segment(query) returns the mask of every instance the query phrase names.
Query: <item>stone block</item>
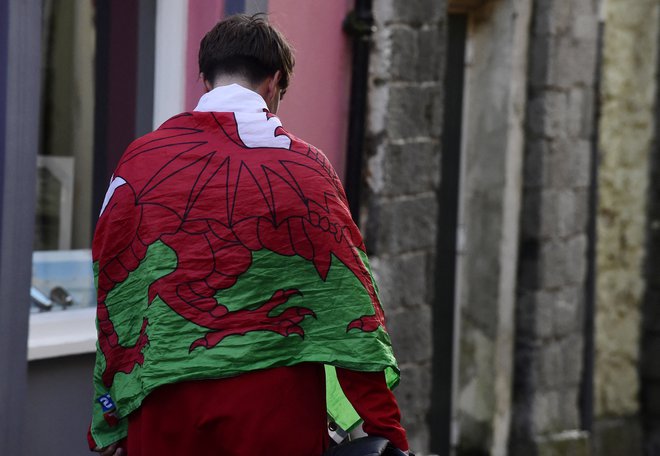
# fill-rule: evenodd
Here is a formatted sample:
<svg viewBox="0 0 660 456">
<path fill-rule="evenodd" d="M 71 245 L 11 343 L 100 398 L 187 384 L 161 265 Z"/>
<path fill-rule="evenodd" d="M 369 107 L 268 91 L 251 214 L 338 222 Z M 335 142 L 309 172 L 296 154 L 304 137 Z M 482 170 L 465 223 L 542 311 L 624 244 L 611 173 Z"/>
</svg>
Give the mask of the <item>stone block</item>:
<svg viewBox="0 0 660 456">
<path fill-rule="evenodd" d="M 569 255 L 567 242 L 560 240 L 541 242 L 541 252 L 539 256 L 539 287 L 545 289 L 557 289 L 567 284 L 565 272 Z"/>
<path fill-rule="evenodd" d="M 585 130 L 584 121 L 585 123 L 585 115 L 591 114 L 592 110 L 587 108 L 587 104 L 593 102 L 592 98 L 587 96 L 587 92 L 594 91 L 591 86 L 585 87 L 577 87 L 571 88 L 568 92 L 567 106 L 568 116 L 568 136 L 571 138 L 579 138 L 584 134 Z"/>
<path fill-rule="evenodd" d="M 572 139 L 560 139 L 552 141 L 549 146 L 548 184 L 555 188 L 584 188 L 590 186 L 591 146 L 591 142 L 587 140 L 570 138 Z"/>
<path fill-rule="evenodd" d="M 573 190 L 569 189 L 557 191 L 557 230 L 554 232 L 561 237 L 567 237 L 573 234 L 582 233 L 586 227 L 582 227 L 582 230 L 576 230 L 575 224 L 576 220 L 580 220 L 577 213 L 578 209 L 577 196 Z"/>
<path fill-rule="evenodd" d="M 539 210 L 540 214 L 539 236 L 542 238 L 549 238 L 556 237 L 565 238 L 580 234 L 585 232 L 587 226 L 588 212 L 588 189 L 581 189 L 577 190 L 569 189 L 555 189 L 551 188 L 540 192 L 540 206 Z"/>
<path fill-rule="evenodd" d="M 405 364 L 401 366 L 401 380 L 400 384 L 394 391 L 398 403 L 404 420 L 412 422 L 424 421 L 424 417 L 428 414 L 431 398 L 431 369 L 430 365 L 417 365 Z"/>
<path fill-rule="evenodd" d="M 390 200 L 382 198 L 375 198 L 370 202 L 369 217 L 366 230 L 368 242 L 372 252 L 379 254 L 395 254 L 426 249 L 431 250 L 435 247 L 438 211 L 437 202 L 434 193 L 427 196 L 421 196 Z"/>
<path fill-rule="evenodd" d="M 591 147 L 591 140 L 595 123 L 594 113 L 596 100 L 595 83 L 585 87 L 580 87 L 572 89 L 569 98 L 569 102 L 575 109 L 575 125 L 580 127 L 572 130 L 576 138 L 589 142 L 589 147 Z"/>
<path fill-rule="evenodd" d="M 558 345 L 560 352 L 561 363 L 560 372 L 560 380 L 559 384 L 563 386 L 568 390 L 573 387 L 577 390 L 580 385 L 584 362 L 584 339 L 582 333 L 577 333 L 561 339 Z M 573 407 L 577 407 L 577 398 L 572 404 Z"/>
<path fill-rule="evenodd" d="M 579 235 L 565 240 L 550 240 L 541 244 L 541 252 L 539 258 L 539 286 L 548 289 L 559 288 L 568 285 L 582 284 L 584 280 L 586 269 L 586 260 L 585 256 L 586 246 L 586 235 Z"/>
<path fill-rule="evenodd" d="M 586 262 L 587 236 L 583 233 L 572 237 L 567 240 L 565 252 L 566 253 L 564 275 L 566 284 L 575 285 L 583 285 L 586 275 Z"/>
<path fill-rule="evenodd" d="M 436 191 L 440 183 L 440 173 L 441 153 L 439 143 L 431 142 L 414 142 L 403 144 L 390 144 L 386 146 L 382 163 L 383 167 L 383 195 L 393 196 L 413 195 L 419 193 Z"/>
<path fill-rule="evenodd" d="M 516 317 L 518 322 L 518 331 L 523 336 L 532 339 L 549 339 L 553 334 L 553 310 L 556 293 L 548 291 L 541 291 L 537 292 L 526 292 L 521 295 L 518 300 Z"/>
<path fill-rule="evenodd" d="M 528 141 L 526 145 L 525 151 L 523 172 L 525 188 L 532 188 L 545 187 L 551 183 L 549 177 L 553 163 L 550 161 L 551 157 L 550 143 L 547 139 L 541 138 L 535 138 Z"/>
<path fill-rule="evenodd" d="M 425 363 L 430 361 L 432 354 L 432 335 L 431 330 L 432 314 L 430 306 L 425 306 L 405 310 L 399 313 L 389 315 L 387 321 L 387 326 L 391 337 L 394 350 L 400 364 L 411 363 Z"/>
<path fill-rule="evenodd" d="M 528 117 L 527 123 L 530 132 L 538 137 L 553 138 L 562 138 L 566 137 L 568 133 L 567 126 L 567 118 L 568 106 L 566 93 L 556 90 L 545 90 L 537 93 L 529 100 L 527 113 Z"/>
<path fill-rule="evenodd" d="M 573 388 L 563 388 L 560 393 L 559 406 L 559 419 L 563 429 L 578 429 L 580 426 L 579 388 L 580 387 L 575 387 Z"/>
<path fill-rule="evenodd" d="M 555 138 L 564 138 L 570 135 L 569 125 L 569 113 L 568 94 L 563 91 L 557 90 L 547 90 L 543 96 L 543 100 L 545 104 L 545 114 L 543 126 L 545 135 Z"/>
<path fill-rule="evenodd" d="M 543 390 L 548 390 L 558 388 L 563 382 L 563 363 L 561 347 L 557 342 L 545 342 L 537 351 L 537 356 L 533 367 L 539 371 L 536 377 L 539 383 L 537 387 Z"/>
<path fill-rule="evenodd" d="M 429 132 L 434 135 L 432 125 L 440 120 L 441 129 L 441 118 L 438 120 L 436 111 L 440 108 L 438 100 L 441 100 L 441 91 L 439 86 L 397 85 L 390 88 L 388 108 L 389 118 L 387 129 L 390 139 L 404 139 L 425 138 L 429 136 Z"/>
<path fill-rule="evenodd" d="M 397 22 L 401 22 L 419 26 L 420 25 L 438 22 L 445 17 L 446 8 L 446 0 L 408 0 L 404 1 L 398 0 L 394 0 L 392 7 L 393 18 L 396 18 Z"/>
<path fill-rule="evenodd" d="M 541 215 L 539 230 L 539 236 L 543 239 L 561 236 L 562 232 L 562 227 L 567 223 L 564 221 L 572 215 L 572 209 L 574 205 L 572 200 L 570 190 L 567 198 L 566 194 L 567 190 L 558 190 L 550 188 L 541 190 L 540 195 L 540 206 L 539 211 Z"/>
<path fill-rule="evenodd" d="M 536 391 L 532 398 L 532 407 L 530 416 L 533 435 L 540 435 L 554 432 L 561 430 L 559 406 L 560 393 L 556 391 Z"/>
<path fill-rule="evenodd" d="M 573 232 L 573 227 L 576 214 L 576 202 L 575 193 L 569 189 L 556 189 L 551 188 L 541 190 L 539 202 L 540 206 L 539 210 L 540 214 L 539 236 L 546 239 L 554 237 L 565 237 Z"/>
<path fill-rule="evenodd" d="M 594 39 L 577 39 L 567 34 L 559 35 L 539 35 L 532 38 L 532 48 L 530 72 L 530 83 L 533 89 L 553 89 L 568 90 L 577 86 L 581 86 L 589 88 L 593 87 L 595 79 L 596 47 Z"/>
<path fill-rule="evenodd" d="M 418 34 L 418 43 L 417 47 L 418 51 L 417 72 L 418 81 L 439 81 L 443 72 L 444 63 L 446 55 L 446 50 L 444 36 L 444 28 L 440 22 L 439 24 L 421 29 Z"/>
<path fill-rule="evenodd" d="M 381 300 L 386 312 L 390 310 L 398 311 L 405 307 L 413 307 L 423 305 L 429 301 L 429 288 L 427 282 L 428 255 L 423 252 L 389 257 L 383 259 L 376 257 L 371 258 L 371 265 L 379 287 Z"/>
<path fill-rule="evenodd" d="M 581 286 L 570 286 L 562 289 L 555 296 L 552 320 L 553 332 L 557 337 L 563 337 L 572 334 L 581 332 L 583 328 L 584 300 L 585 300 L 584 288 Z"/>
<path fill-rule="evenodd" d="M 595 43 L 598 37 L 598 12 L 596 8 L 594 8 L 594 2 L 589 2 L 591 7 L 585 8 L 586 11 L 579 12 L 572 17 L 571 34 L 575 39 Z M 588 2 L 582 2 L 581 4 L 583 5 Z"/>
<path fill-rule="evenodd" d="M 549 72 L 549 85 L 566 89 L 580 85 L 592 87 L 594 83 L 595 75 L 596 54 L 597 49 L 595 40 L 577 40 L 569 35 L 561 35 L 554 40 L 552 53 L 555 61 L 550 64 L 551 68 Z"/>
<path fill-rule="evenodd" d="M 590 196 L 590 189 L 586 187 L 573 189 L 574 211 L 574 215 L 571 219 L 567 220 L 566 230 L 560 234 L 567 237 L 579 235 L 583 233 L 587 233 L 590 213 L 590 207 L 591 203 Z"/>
<path fill-rule="evenodd" d="M 398 81 L 409 81 L 418 79 L 418 73 L 416 70 L 420 56 L 418 47 L 419 39 L 419 31 L 407 26 L 393 26 L 390 28 L 391 50 L 391 55 L 390 74 L 391 80 Z"/>
</svg>

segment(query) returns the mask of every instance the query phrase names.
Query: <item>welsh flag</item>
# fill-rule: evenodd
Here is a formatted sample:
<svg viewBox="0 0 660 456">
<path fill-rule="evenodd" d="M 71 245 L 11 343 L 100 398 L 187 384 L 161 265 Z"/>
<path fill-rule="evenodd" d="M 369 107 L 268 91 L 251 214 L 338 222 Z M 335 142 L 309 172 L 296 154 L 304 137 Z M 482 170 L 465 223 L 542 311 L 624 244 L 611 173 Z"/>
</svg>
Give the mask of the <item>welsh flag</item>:
<svg viewBox="0 0 660 456">
<path fill-rule="evenodd" d="M 385 371 L 390 388 L 398 383 L 399 373 L 384 322 L 384 317 L 359 230 L 351 219 L 344 192 L 334 170 L 320 151 L 284 131 L 277 118 L 266 112 L 240 116 L 233 113 L 193 112 L 175 116 L 154 132 L 135 141 L 123 155 L 109 187 L 94 237 L 93 254 L 98 295 L 97 320 L 98 336 L 92 435 L 97 445 L 104 447 L 126 436 L 128 416 L 154 388 L 166 384 L 188 380 L 231 377 L 254 370 L 312 362 L 326 364 L 328 414 L 343 428 L 350 431 L 360 420 L 344 396 L 334 373 L 334 366 L 361 371 Z"/>
</svg>

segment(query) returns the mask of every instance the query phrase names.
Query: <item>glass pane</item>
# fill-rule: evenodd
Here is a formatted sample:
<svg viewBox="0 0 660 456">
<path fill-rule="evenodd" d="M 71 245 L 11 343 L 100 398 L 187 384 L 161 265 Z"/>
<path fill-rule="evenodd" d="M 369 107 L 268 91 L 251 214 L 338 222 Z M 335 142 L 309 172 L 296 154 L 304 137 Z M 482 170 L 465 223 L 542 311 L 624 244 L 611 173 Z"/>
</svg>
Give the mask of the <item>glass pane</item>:
<svg viewBox="0 0 660 456">
<path fill-rule="evenodd" d="M 32 288 L 31 293 L 32 298 L 31 312 L 37 312 L 82 308 L 96 306 L 96 296 L 91 259 L 91 249 L 84 250 L 48 251 L 34 252 L 33 257 Z"/>
<path fill-rule="evenodd" d="M 95 0 L 70 1 L 66 0 L 43 0 L 42 86 L 40 148 L 37 165 L 37 191 L 31 310 L 35 312 L 95 306 L 90 246 L 92 233 L 92 178 L 93 174 L 95 75 L 94 66 L 96 41 Z"/>
<path fill-rule="evenodd" d="M 38 166 L 38 185 L 35 242 L 35 250 L 52 250 L 78 248 L 90 247 L 92 223 L 91 207 L 94 124 L 94 66 L 96 31 L 94 20 L 95 9 L 93 0 L 76 1 L 54 0 L 44 0 L 42 96 L 42 123 L 40 135 L 41 148 Z"/>
</svg>

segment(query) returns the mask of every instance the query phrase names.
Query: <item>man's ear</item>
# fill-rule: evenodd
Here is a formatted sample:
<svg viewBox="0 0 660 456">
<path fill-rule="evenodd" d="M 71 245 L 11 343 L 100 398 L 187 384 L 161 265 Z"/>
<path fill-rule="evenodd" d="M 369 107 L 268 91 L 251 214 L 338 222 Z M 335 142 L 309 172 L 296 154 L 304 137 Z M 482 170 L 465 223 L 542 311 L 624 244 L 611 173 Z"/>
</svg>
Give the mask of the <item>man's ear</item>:
<svg viewBox="0 0 660 456">
<path fill-rule="evenodd" d="M 207 93 L 208 92 L 212 90 L 213 90 L 213 84 L 208 80 L 204 74 L 205 73 L 200 73 L 200 77 L 202 80 L 204 84 Z"/>
<path fill-rule="evenodd" d="M 268 83 L 268 98 L 273 98 L 275 95 L 281 79 L 282 75 L 281 71 L 277 70 L 269 80 Z"/>
</svg>

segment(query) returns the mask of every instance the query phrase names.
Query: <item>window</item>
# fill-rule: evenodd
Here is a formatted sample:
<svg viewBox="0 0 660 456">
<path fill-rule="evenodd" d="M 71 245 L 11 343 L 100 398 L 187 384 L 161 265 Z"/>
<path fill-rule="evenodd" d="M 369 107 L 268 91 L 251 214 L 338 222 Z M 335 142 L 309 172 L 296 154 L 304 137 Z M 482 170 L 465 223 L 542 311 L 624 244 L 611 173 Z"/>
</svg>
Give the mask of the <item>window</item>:
<svg viewBox="0 0 660 456">
<path fill-rule="evenodd" d="M 141 0 L 133 2 L 118 2 L 111 0 L 43 0 L 40 146 L 37 161 L 35 228 L 32 276 L 30 330 L 28 345 L 28 359 L 35 359 L 94 351 L 96 332 L 94 322 L 96 303 L 90 247 L 94 227 L 111 174 L 122 152 L 134 138 L 152 128 L 154 96 L 154 57 L 156 0 Z"/>
<path fill-rule="evenodd" d="M 44 0 L 42 28 L 42 67 L 40 148 L 37 163 L 37 194 L 36 203 L 31 311 L 36 313 L 71 307 L 91 306 L 88 296 L 93 290 L 93 282 L 85 281 L 84 291 L 77 278 L 69 277 L 68 271 L 77 270 L 79 279 L 90 277 L 91 271 L 80 270 L 80 258 L 91 259 L 89 252 L 92 226 L 92 182 L 94 158 L 94 130 L 95 86 L 94 73 L 96 34 L 94 1 L 90 0 L 75 2 L 56 0 Z"/>
</svg>

